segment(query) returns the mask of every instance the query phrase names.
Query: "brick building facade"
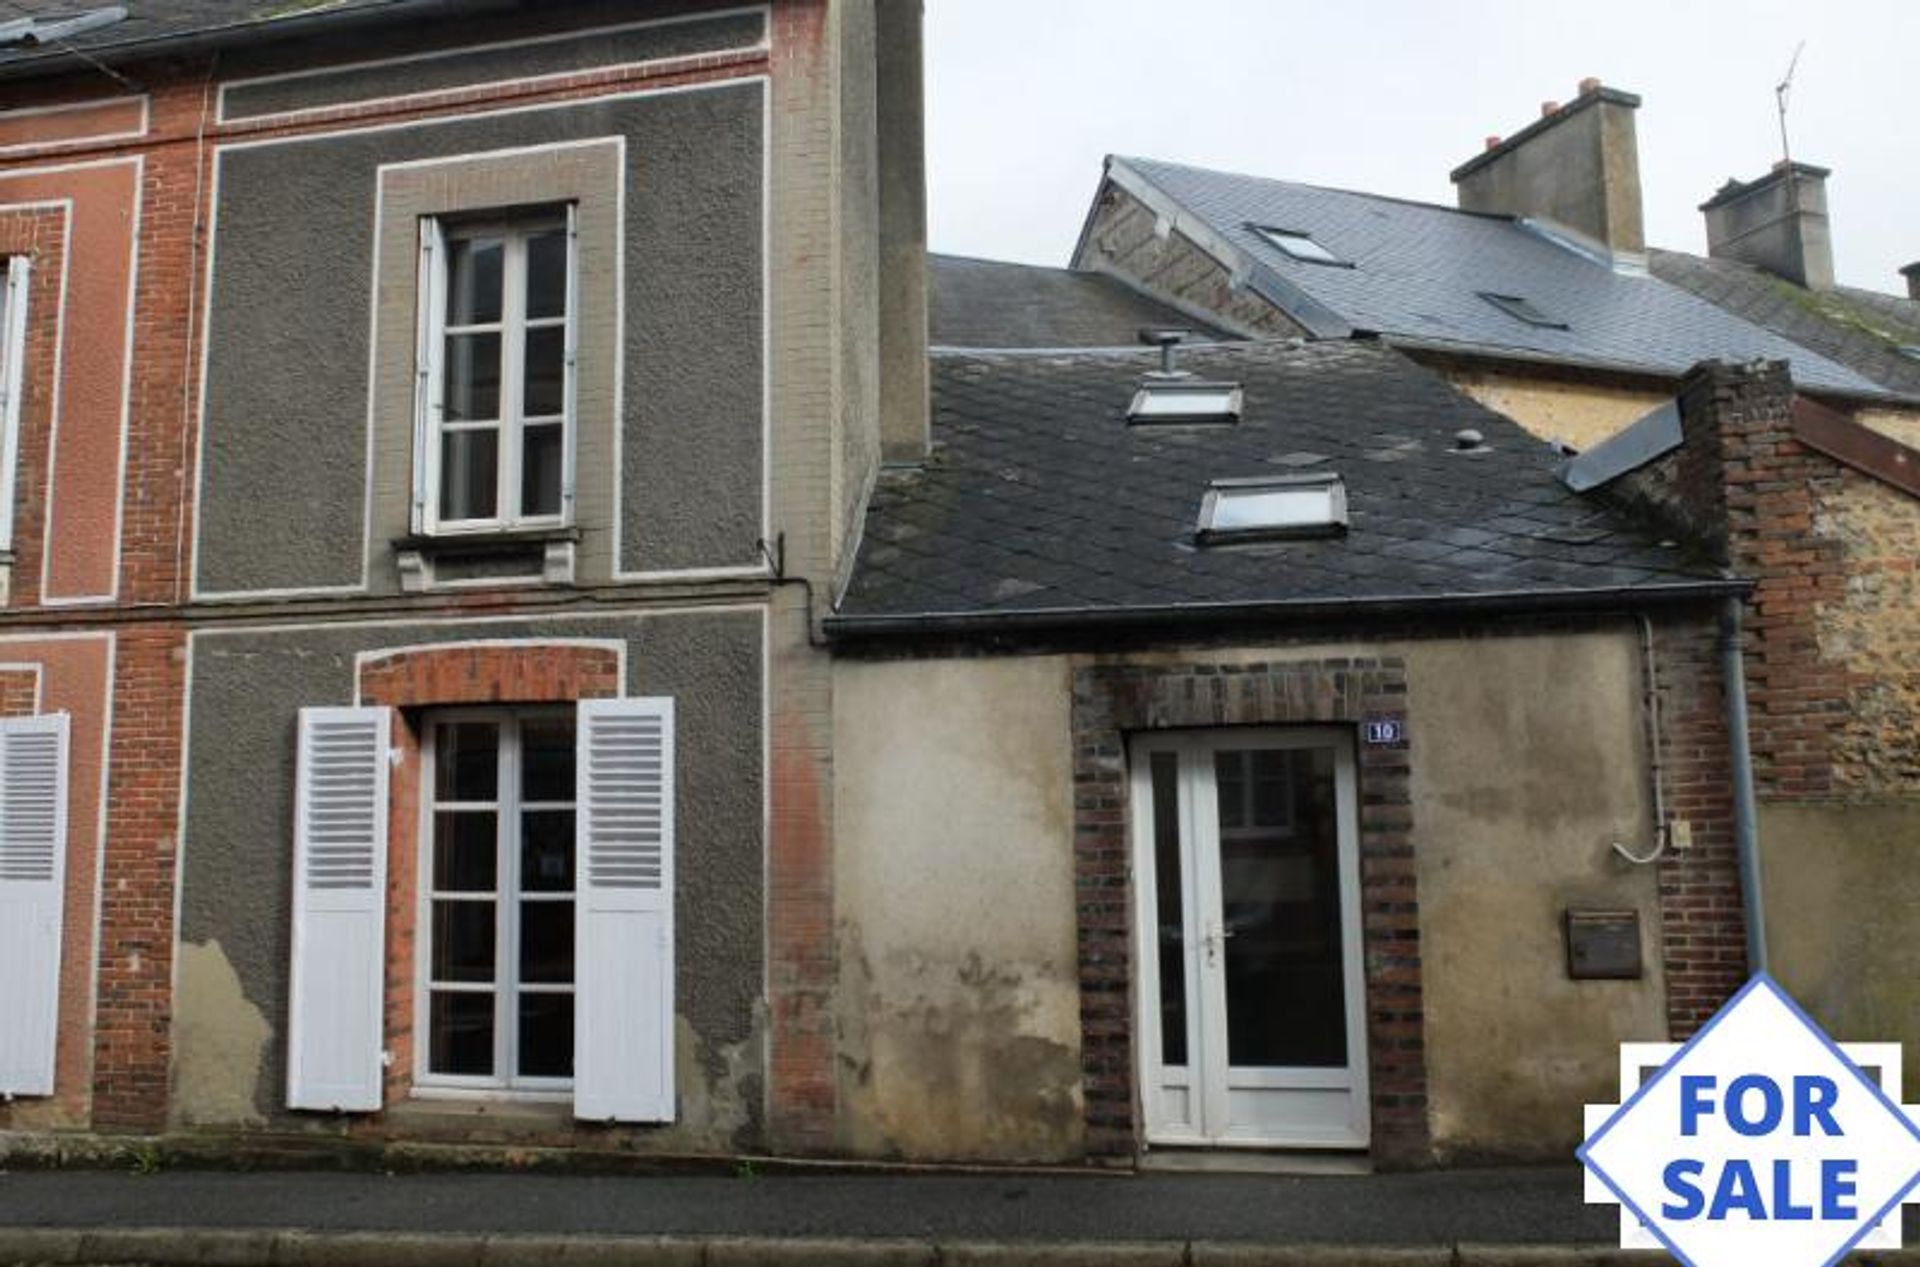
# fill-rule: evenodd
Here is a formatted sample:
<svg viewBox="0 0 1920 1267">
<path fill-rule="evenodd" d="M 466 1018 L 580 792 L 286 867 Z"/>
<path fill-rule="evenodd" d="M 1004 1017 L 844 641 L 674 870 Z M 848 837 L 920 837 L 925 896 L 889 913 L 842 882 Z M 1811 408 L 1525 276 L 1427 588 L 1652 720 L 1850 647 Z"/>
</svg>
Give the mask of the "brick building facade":
<svg viewBox="0 0 1920 1267">
<path fill-rule="evenodd" d="M 352 1119 L 290 1112 L 327 1050 L 293 1051 L 301 1025 L 364 1015 L 363 999 L 318 999 L 288 958 L 319 935 L 327 842 L 316 831 L 316 707 L 386 717 L 394 760 L 369 861 L 387 879 L 371 999 L 379 1042 L 348 1061 L 380 1060 L 390 1109 L 444 1057 L 516 1103 L 520 1139 L 573 1140 L 564 1076 L 517 1078 L 552 1041 L 556 1014 L 583 986 L 551 933 L 536 947 L 539 877 L 507 875 L 508 847 L 532 849 L 539 811 L 495 809 L 494 932 L 448 931 L 477 905 L 417 896 L 437 849 L 431 811 L 435 728 L 475 724 L 501 744 L 500 770 L 531 779 L 536 724 L 592 701 L 675 701 L 680 838 L 711 865 L 679 870 L 682 941 L 662 972 L 681 1013 L 648 1019 L 681 1092 L 660 1126 L 586 1128 L 602 1147 L 685 1151 L 821 1151 L 833 1145 L 830 696 L 814 601 L 845 571 L 855 507 L 879 457 L 880 357 L 904 355 L 881 330 L 876 260 L 901 207 L 882 201 L 882 163 L 918 173 L 918 118 L 881 125 L 874 103 L 918 56 L 917 5 L 610 3 L 488 7 L 452 24 L 404 5 L 232 20 L 138 4 L 122 28 L 0 62 L 0 241 L 23 318 L 11 342 L 4 677 L 6 716 L 66 714 L 64 837 L 49 1029 L 33 1038 L 0 1125 L 19 1132 L 149 1133 L 184 1128 L 471 1139 L 492 1129 L 450 1102 Z M 467 954 L 463 936 L 498 938 L 496 963 L 462 967 L 429 1009 L 433 956 Z M 495 1052 L 480 1053 L 473 991 L 479 978 L 496 992 Z"/>
</svg>

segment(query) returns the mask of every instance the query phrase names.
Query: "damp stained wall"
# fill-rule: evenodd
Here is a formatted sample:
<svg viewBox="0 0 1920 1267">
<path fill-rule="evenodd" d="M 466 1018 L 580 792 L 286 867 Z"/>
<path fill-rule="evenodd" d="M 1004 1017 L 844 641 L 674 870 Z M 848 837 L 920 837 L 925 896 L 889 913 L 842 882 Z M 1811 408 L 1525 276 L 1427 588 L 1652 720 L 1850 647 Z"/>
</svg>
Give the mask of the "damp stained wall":
<svg viewBox="0 0 1920 1267">
<path fill-rule="evenodd" d="M 1059 657 L 1009 660 L 838 662 L 835 667 L 836 890 L 842 1144 L 861 1156 L 1012 1161 L 1069 1160 L 1081 1153 L 1080 1060 L 1067 665 Z"/>
<path fill-rule="evenodd" d="M 634 1144 L 681 1150 L 750 1151 L 761 1141 L 763 945 L 764 716 L 761 612 L 739 611 L 661 614 L 199 633 L 193 639 L 186 819 L 181 865 L 181 954 L 171 1109 L 176 1126 L 317 1126 L 329 1119 L 284 1111 L 286 1008 L 289 965 L 295 724 L 299 707 L 352 704 L 358 652 L 473 639 L 612 639 L 627 643 L 627 690 L 633 695 L 670 695 L 677 701 L 678 795 L 677 989 L 680 1012 L 680 1127 L 636 1131 Z"/>
<path fill-rule="evenodd" d="M 1653 842 L 1637 631 L 1624 623 L 1603 631 L 1145 653 L 1102 660 L 1164 665 L 1389 656 L 1406 660 L 1431 1122 L 1435 1153 L 1445 1161 L 1563 1156 L 1580 1138 L 1583 1103 L 1615 1100 L 1619 1043 L 1667 1037 L 1655 877 L 1613 855 L 1614 839 L 1644 851 Z M 1032 656 L 836 664 L 836 782 L 844 1143 L 859 1154 L 1041 1160 L 1073 1156 L 1079 1123 L 1054 1111 L 1079 1078 L 1075 903 L 1072 882 L 1071 673 L 1086 657 Z M 1566 974 L 1563 918 L 1568 906 L 1639 912 L 1646 974 L 1638 981 L 1571 981 Z"/>
</svg>

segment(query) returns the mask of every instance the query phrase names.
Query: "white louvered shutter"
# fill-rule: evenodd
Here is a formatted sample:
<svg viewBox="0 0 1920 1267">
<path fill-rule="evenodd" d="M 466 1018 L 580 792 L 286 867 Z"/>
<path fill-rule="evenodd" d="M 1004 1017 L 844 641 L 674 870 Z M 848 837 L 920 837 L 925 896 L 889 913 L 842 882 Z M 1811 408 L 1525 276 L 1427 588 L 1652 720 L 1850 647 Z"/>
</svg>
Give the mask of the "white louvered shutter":
<svg viewBox="0 0 1920 1267">
<path fill-rule="evenodd" d="M 578 865 L 576 987 L 575 1116 L 590 1121 L 665 1122 L 674 1120 L 674 710 L 671 698 L 583 701 L 579 706 L 577 778 Z"/>
<path fill-rule="evenodd" d="M 64 713 L 0 721 L 0 1095 L 51 1095 L 54 1089 L 67 820 L 68 717 Z"/>
<path fill-rule="evenodd" d="M 376 1111 L 382 1104 L 384 939 L 390 714 L 386 708 L 310 708 L 300 710 L 295 820 L 293 931 L 289 1023 L 288 1102 L 290 1108 L 332 1111 Z"/>
</svg>

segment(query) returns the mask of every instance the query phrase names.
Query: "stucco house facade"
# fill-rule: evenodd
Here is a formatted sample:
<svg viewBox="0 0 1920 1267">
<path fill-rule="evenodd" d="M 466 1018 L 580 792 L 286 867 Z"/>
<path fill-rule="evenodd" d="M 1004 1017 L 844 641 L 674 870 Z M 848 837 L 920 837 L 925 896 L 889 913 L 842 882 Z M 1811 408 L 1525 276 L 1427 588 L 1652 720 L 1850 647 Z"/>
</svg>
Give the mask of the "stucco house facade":
<svg viewBox="0 0 1920 1267">
<path fill-rule="evenodd" d="M 42 17 L 0 55 L 0 244 L 8 260 L 6 730 L 10 819 L 0 893 L 11 1023 L 0 1045 L 0 1124 L 16 1138 L 246 1132 L 357 1141 L 484 1139 L 689 1153 L 830 1152 L 835 1143 L 829 666 L 814 625 L 851 553 L 859 503 L 883 453 L 881 397 L 925 382 L 912 266 L 921 250 L 918 6 L 869 4 L 345 4 L 281 13 L 211 0 Z"/>
<path fill-rule="evenodd" d="M 1561 451 L 1474 397 L 1440 358 L 1357 323 L 1304 329 L 1119 276 L 925 259 L 919 8 L 913 0 L 794 0 L 733 4 L 394 0 L 264 16 L 242 0 L 128 5 L 0 51 L 0 359 L 6 596 L 0 622 L 0 999 L 23 1023 L 0 1031 L 0 1150 L 63 1150 L 137 1135 L 216 1148 L 404 1149 L 1130 1165 L 1175 1150 L 1330 1149 L 1381 1167 L 1565 1154 L 1586 1102 L 1613 1096 L 1617 1043 L 1687 1036 L 1733 992 L 1757 957 L 1743 893 L 1754 825 L 1734 727 L 1746 596 L 1785 673 L 1809 662 L 1774 604 L 1809 588 L 1731 495 L 1720 518 L 1666 495 L 1796 408 L 1778 373 L 1693 363 L 1729 349 L 1687 342 L 1650 374 L 1675 405 L 1676 442 L 1570 483 Z M 1887 392 L 1837 360 L 1809 380 L 1793 382 L 1829 407 Z M 1759 763 L 1764 787 L 1792 791 L 1814 776 L 1786 738 Z M 1810 697 L 1780 675 L 1756 684 L 1756 728 Z M 1858 698 L 1881 663 L 1847 648 L 1829 680 Z M 1835 770 L 1874 767 L 1826 704 Z M 1885 481 L 1891 455 L 1850 452 L 1832 479 Z"/>
</svg>

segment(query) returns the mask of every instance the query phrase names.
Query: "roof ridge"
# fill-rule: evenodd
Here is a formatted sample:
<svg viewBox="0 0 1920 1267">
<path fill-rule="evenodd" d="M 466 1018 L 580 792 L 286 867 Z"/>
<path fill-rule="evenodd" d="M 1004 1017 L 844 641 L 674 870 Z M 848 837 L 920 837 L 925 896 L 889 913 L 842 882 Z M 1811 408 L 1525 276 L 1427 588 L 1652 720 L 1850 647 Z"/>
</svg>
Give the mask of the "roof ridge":
<svg viewBox="0 0 1920 1267">
<path fill-rule="evenodd" d="M 1115 160 L 1131 164 L 1148 164 L 1161 167 L 1169 167 L 1219 177 L 1257 182 L 1419 208 L 1474 219 L 1518 224 L 1522 217 L 1502 213 L 1473 211 L 1437 202 L 1398 195 L 1386 194 L 1337 186 L 1203 166 L 1175 161 L 1114 154 Z"/>
</svg>

